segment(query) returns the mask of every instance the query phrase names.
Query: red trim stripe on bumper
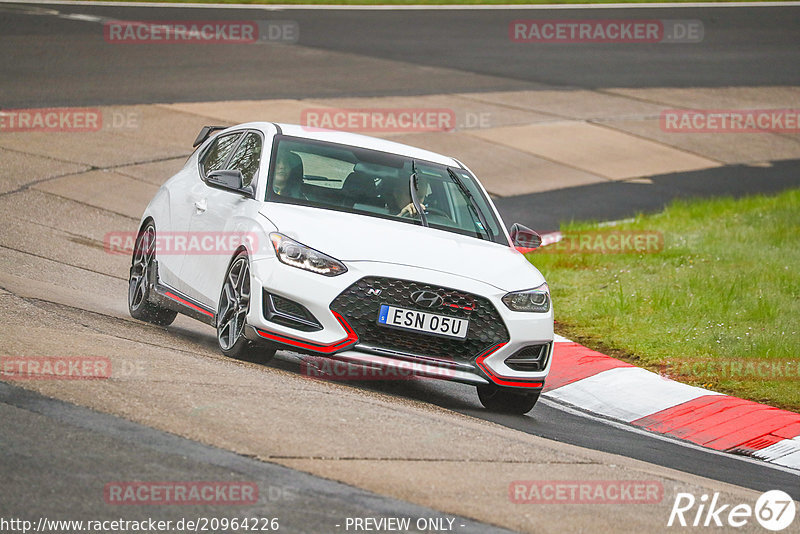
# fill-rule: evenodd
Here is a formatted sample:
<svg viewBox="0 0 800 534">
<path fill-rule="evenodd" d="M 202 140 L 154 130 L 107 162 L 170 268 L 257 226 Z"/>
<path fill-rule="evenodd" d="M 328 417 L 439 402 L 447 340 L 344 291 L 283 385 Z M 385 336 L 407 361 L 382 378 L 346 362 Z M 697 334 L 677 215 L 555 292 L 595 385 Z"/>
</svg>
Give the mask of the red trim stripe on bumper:
<svg viewBox="0 0 800 534">
<path fill-rule="evenodd" d="M 505 343 L 500 343 L 488 349 L 476 358 L 476 363 L 479 367 L 487 376 L 491 381 L 498 385 L 528 388 L 542 388 L 544 383 L 541 381 L 533 381 L 512 377 L 505 377 L 494 372 L 490 368 L 484 364 L 484 360 L 492 354 L 507 344 Z"/>
<path fill-rule="evenodd" d="M 347 336 L 341 340 L 327 344 L 321 344 L 284 335 L 266 331 L 256 328 L 255 330 L 258 335 L 264 338 L 300 348 L 326 354 L 330 354 L 348 348 L 358 342 L 358 337 L 352 328 L 341 315 L 334 311 L 331 311 L 347 333 Z"/>
</svg>

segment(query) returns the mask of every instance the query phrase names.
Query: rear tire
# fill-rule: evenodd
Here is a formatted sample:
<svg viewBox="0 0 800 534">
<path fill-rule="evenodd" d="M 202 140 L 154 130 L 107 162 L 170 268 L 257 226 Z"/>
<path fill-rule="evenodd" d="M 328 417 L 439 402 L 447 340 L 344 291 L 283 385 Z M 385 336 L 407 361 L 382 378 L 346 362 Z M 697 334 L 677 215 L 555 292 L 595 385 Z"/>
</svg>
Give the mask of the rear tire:
<svg viewBox="0 0 800 534">
<path fill-rule="evenodd" d="M 524 414 L 530 411 L 535 405 L 540 395 L 541 389 L 534 392 L 523 392 L 519 390 L 488 385 L 477 386 L 478 396 L 483 406 L 490 411 L 513 414 Z"/>
<path fill-rule="evenodd" d="M 271 360 L 276 353 L 275 349 L 253 343 L 243 335 L 250 303 L 250 277 L 249 260 L 246 252 L 242 251 L 236 255 L 228 268 L 220 295 L 216 318 L 217 327 L 217 342 L 222 353 L 229 357 L 259 363 L 265 363 Z"/>
<path fill-rule="evenodd" d="M 149 301 L 151 288 L 150 281 L 154 267 L 156 248 L 156 233 L 154 224 L 150 221 L 138 234 L 132 257 L 129 279 L 128 304 L 130 314 L 133 318 L 162 326 L 168 326 L 176 319 L 177 312 L 157 306 Z"/>
</svg>

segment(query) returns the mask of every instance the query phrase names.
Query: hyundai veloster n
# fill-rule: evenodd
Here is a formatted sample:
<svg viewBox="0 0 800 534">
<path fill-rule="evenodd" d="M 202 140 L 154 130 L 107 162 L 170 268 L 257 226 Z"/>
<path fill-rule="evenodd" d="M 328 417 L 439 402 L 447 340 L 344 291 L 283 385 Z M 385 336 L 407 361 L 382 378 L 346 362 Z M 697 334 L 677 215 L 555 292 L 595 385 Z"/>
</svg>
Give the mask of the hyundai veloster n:
<svg viewBox="0 0 800 534">
<path fill-rule="evenodd" d="M 204 127 L 195 143 L 196 149 L 183 168 L 161 187 L 144 212 L 133 249 L 128 301 L 132 317 L 166 326 L 181 312 L 215 327 L 220 351 L 229 356 L 269 360 L 277 350 L 288 350 L 366 368 L 413 369 L 415 375 L 475 384 L 481 403 L 490 410 L 524 414 L 535 405 L 551 365 L 553 344 L 553 314 L 548 286 L 540 273 L 516 248 L 535 248 L 542 242 L 536 233 L 516 223 L 509 233 L 484 188 L 470 170 L 456 159 L 405 145 L 362 135 L 257 121 L 228 128 Z"/>
</svg>

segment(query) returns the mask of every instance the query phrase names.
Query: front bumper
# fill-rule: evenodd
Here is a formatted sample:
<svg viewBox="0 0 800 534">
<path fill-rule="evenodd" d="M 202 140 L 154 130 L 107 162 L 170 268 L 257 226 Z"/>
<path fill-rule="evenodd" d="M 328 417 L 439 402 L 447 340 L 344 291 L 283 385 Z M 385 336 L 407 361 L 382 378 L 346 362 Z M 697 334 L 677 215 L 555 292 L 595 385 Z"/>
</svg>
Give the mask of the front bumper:
<svg viewBox="0 0 800 534">
<path fill-rule="evenodd" d="M 433 377 L 478 385 L 487 384 L 517 388 L 537 389 L 542 388 L 552 361 L 553 313 L 527 313 L 510 311 L 500 300 L 506 292 L 480 281 L 415 267 L 374 262 L 347 262 L 348 272 L 336 277 L 325 277 L 285 265 L 273 258 L 252 261 L 251 302 L 246 335 L 249 339 L 300 352 L 371 366 L 399 367 L 407 370 L 411 365 L 415 375 Z M 382 303 L 470 319 L 467 340 L 459 341 L 423 334 L 386 328 L 377 324 L 377 310 Z M 264 306 L 265 294 L 289 299 L 305 308 L 321 326 L 317 331 L 304 331 L 267 319 Z M 435 288 L 446 296 L 445 305 L 436 310 L 418 308 L 408 297 L 413 288 Z M 534 345 L 540 347 L 542 367 L 535 371 L 512 369 L 505 360 Z"/>
</svg>

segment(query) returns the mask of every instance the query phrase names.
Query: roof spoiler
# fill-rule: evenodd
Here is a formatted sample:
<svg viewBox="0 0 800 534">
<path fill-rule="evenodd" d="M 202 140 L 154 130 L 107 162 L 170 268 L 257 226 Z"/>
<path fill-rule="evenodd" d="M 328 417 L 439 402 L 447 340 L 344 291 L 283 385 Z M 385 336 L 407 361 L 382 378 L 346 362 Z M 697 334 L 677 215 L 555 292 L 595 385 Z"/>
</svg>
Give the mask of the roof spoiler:
<svg viewBox="0 0 800 534">
<path fill-rule="evenodd" d="M 227 126 L 203 126 L 200 132 L 195 140 L 193 144 L 193 148 L 197 147 L 205 141 L 213 132 L 230 128 Z"/>
</svg>

